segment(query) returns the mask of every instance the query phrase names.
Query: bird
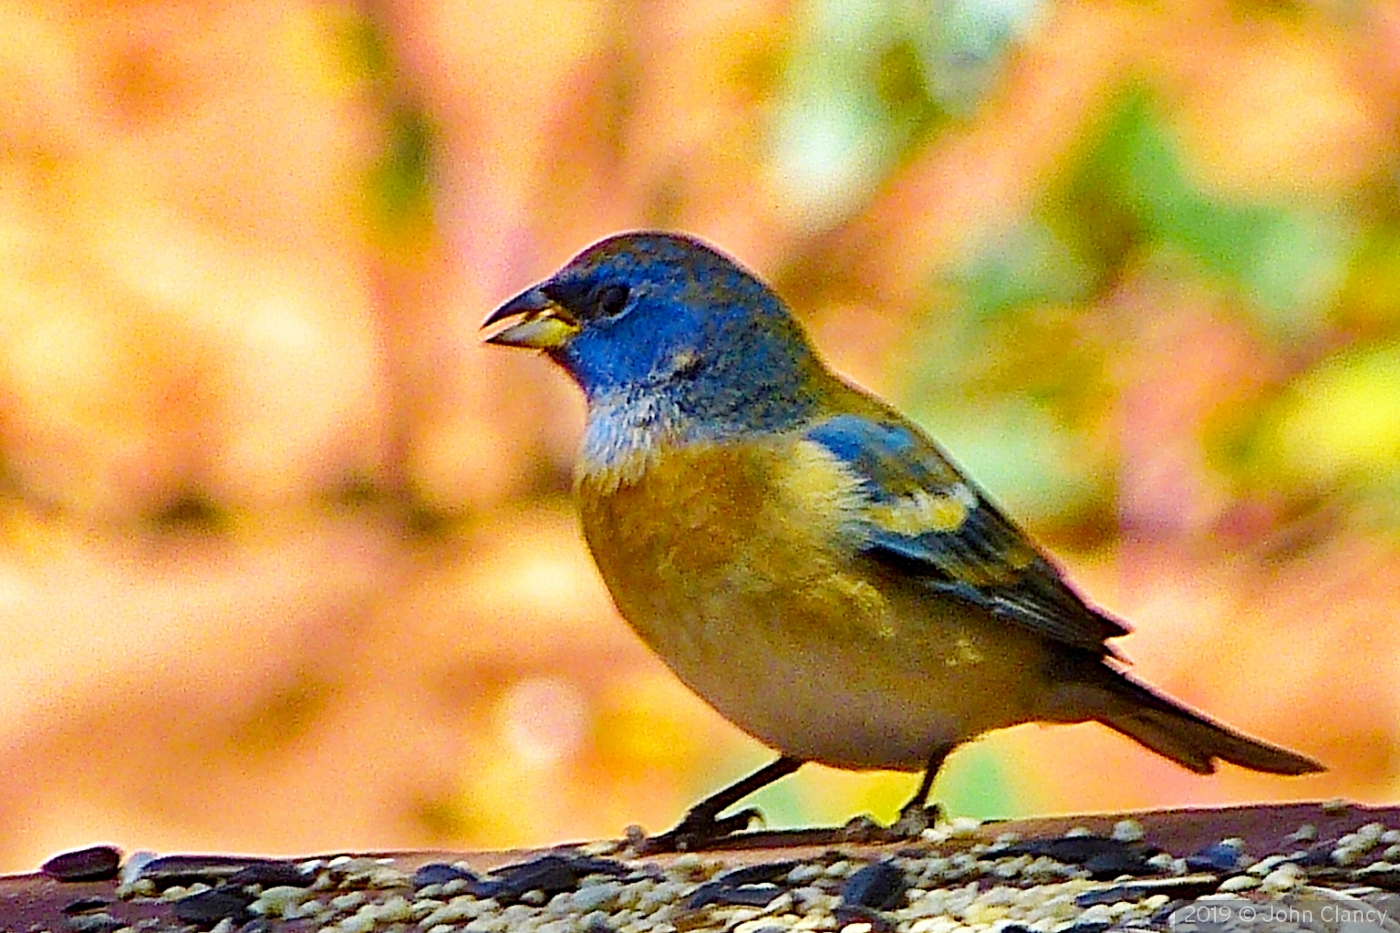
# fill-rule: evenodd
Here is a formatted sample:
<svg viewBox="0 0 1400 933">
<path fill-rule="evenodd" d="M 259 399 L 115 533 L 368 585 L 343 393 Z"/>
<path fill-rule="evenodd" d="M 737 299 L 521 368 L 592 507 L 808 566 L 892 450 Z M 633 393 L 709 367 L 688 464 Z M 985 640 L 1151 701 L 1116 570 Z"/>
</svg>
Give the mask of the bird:
<svg viewBox="0 0 1400 933">
<path fill-rule="evenodd" d="M 585 395 L 587 414 L 573 479 L 583 535 L 619 613 L 680 680 L 734 724 L 779 754 L 770 764 L 698 802 L 656 845 L 698 849 L 749 828 L 757 810 L 720 815 L 752 793 L 811 761 L 845 769 L 924 772 L 896 826 L 926 827 L 933 779 L 953 749 L 988 732 L 1029 722 L 1099 722 L 1197 774 L 1214 773 L 1217 759 L 1260 772 L 1294 776 L 1324 769 L 1307 757 L 1245 735 L 1147 686 L 1128 672 L 1128 660 L 1107 642 L 1130 632 L 1126 624 L 1085 602 L 1054 563 L 930 437 L 897 410 L 828 369 L 785 302 L 753 273 L 714 247 L 686 234 L 644 230 L 616 234 L 589 246 L 553 274 L 500 305 L 483 323 L 489 344 L 540 351 L 568 374 Z"/>
</svg>

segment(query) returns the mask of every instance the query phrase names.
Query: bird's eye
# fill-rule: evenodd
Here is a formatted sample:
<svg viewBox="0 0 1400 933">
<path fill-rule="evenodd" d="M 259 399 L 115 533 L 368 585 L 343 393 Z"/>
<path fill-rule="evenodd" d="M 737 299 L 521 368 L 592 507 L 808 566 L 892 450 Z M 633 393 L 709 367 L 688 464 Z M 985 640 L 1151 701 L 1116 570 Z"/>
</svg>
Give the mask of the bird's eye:
<svg viewBox="0 0 1400 933">
<path fill-rule="evenodd" d="M 631 292 L 627 286 L 619 284 L 602 286 L 594 296 L 594 306 L 598 315 L 604 317 L 609 317 L 617 315 L 625 309 Z"/>
</svg>

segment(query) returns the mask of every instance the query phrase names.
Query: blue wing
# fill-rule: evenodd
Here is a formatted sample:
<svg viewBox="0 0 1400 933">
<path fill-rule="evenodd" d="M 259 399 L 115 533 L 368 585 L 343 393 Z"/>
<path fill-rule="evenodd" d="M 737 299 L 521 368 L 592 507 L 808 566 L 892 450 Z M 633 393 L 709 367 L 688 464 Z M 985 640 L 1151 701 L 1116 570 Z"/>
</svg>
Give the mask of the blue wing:
<svg viewBox="0 0 1400 933">
<path fill-rule="evenodd" d="M 1103 642 L 1128 632 L 1127 627 L 1088 606 L 1064 581 L 1058 571 L 1010 521 L 923 435 L 891 414 L 889 421 L 843 413 L 809 427 L 805 437 L 827 449 L 860 479 L 867 498 L 859 521 L 866 555 L 931 589 L 982 607 L 996 616 L 1052 640 L 1101 655 L 1113 653 Z"/>
</svg>

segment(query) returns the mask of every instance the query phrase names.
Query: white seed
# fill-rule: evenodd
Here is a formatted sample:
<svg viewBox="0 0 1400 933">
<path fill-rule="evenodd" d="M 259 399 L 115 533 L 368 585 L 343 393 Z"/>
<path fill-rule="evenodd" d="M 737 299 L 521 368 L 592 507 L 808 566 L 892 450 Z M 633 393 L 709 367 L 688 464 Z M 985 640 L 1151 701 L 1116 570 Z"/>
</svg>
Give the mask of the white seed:
<svg viewBox="0 0 1400 933">
<path fill-rule="evenodd" d="M 342 933 L 368 933 L 373 929 L 375 921 L 373 914 L 361 911 L 341 920 L 337 926 Z"/>
<path fill-rule="evenodd" d="M 117 885 L 115 896 L 123 900 L 127 900 L 138 897 L 156 897 L 156 890 L 154 882 L 148 878 L 142 878 L 130 884 Z"/>
<path fill-rule="evenodd" d="M 601 929 L 606 928 L 609 924 L 609 916 L 605 911 L 599 910 L 596 910 L 583 914 L 576 927 L 581 930 L 596 929 Z"/>
<path fill-rule="evenodd" d="M 1075 903 L 1073 894 L 1058 894 L 1049 898 L 1038 912 L 1044 917 L 1062 921 L 1076 918 L 1078 909 Z"/>
<path fill-rule="evenodd" d="M 1082 924 L 1097 923 L 1110 923 L 1113 919 L 1111 911 L 1108 905 L 1104 904 L 1097 904 L 1085 909 L 1080 915 L 1077 922 Z"/>
<path fill-rule="evenodd" d="M 586 914 L 596 910 L 605 909 L 616 902 L 619 894 L 623 887 L 619 882 L 613 881 L 591 884 L 585 884 L 576 892 L 571 897 L 573 908 L 579 912 Z"/>
<path fill-rule="evenodd" d="M 916 920 L 909 928 L 910 933 L 945 933 L 947 928 L 944 924 L 950 922 L 948 918 L 940 917 L 924 917 Z"/>
<path fill-rule="evenodd" d="M 1019 875 L 1024 868 L 1031 864 L 1030 856 L 1021 856 L 1014 858 L 1008 858 L 997 863 L 993 869 L 993 874 L 1000 878 L 1011 879 Z"/>
<path fill-rule="evenodd" d="M 763 913 L 771 917 L 793 911 L 795 904 L 795 899 L 792 893 L 788 891 L 784 891 L 763 909 Z M 659 909 L 655 917 L 666 911 L 668 918 L 674 909 L 674 904 L 668 904 Z"/>
<path fill-rule="evenodd" d="M 573 933 L 576 925 L 573 918 L 557 918 L 552 920 L 548 920 L 539 924 L 535 929 L 536 933 Z"/>
<path fill-rule="evenodd" d="M 623 886 L 617 894 L 615 908 L 633 908 L 643 896 L 655 886 L 655 882 L 647 878 L 637 882 Z"/>
<path fill-rule="evenodd" d="M 531 907 L 523 904 L 511 904 L 501 913 L 501 917 L 512 924 L 517 924 L 534 915 L 535 913 Z"/>
<path fill-rule="evenodd" d="M 117 878 L 119 885 L 130 885 L 137 881 L 140 874 L 146 865 L 158 857 L 154 852 L 147 850 L 140 850 L 131 854 L 121 865 Z"/>
<path fill-rule="evenodd" d="M 461 905 L 454 902 L 439 907 L 418 920 L 418 926 L 431 929 L 436 926 L 454 924 L 473 919 L 480 913 L 466 905 Z"/>
<path fill-rule="evenodd" d="M 948 917 L 949 913 L 946 899 L 937 897 L 921 899 L 917 904 L 912 904 L 903 911 L 901 915 L 913 919 L 932 917 Z"/>
<path fill-rule="evenodd" d="M 1166 872 L 1171 870 L 1175 858 L 1169 853 L 1164 852 L 1153 855 L 1146 860 L 1148 865 L 1159 872 Z"/>
<path fill-rule="evenodd" d="M 675 858 L 670 867 L 671 870 L 683 875 L 694 873 L 702 868 L 702 861 L 699 855 L 694 853 L 684 853 Z"/>
<path fill-rule="evenodd" d="M 673 881 L 663 881 L 653 885 L 638 898 L 635 905 L 637 912 L 645 914 L 650 914 L 662 906 L 680 900 L 688 886 L 682 883 Z"/>
<path fill-rule="evenodd" d="M 383 866 L 379 866 L 365 873 L 365 882 L 368 887 L 380 889 L 403 887 L 408 886 L 411 880 L 407 874 L 394 868 Z"/>
<path fill-rule="evenodd" d="M 1084 837 L 1092 835 L 1087 827 L 1077 826 L 1066 831 L 1063 835 L 1064 838 L 1073 838 Z"/>
<path fill-rule="evenodd" d="M 920 875 L 920 879 L 938 880 L 945 876 L 951 868 L 951 862 L 948 858 L 941 856 L 933 856 L 923 860 L 923 867 Z"/>
<path fill-rule="evenodd" d="M 1253 863 L 1247 867 L 1247 873 L 1258 878 L 1262 878 L 1281 864 L 1288 860 L 1286 855 L 1275 854 Z"/>
<path fill-rule="evenodd" d="M 1292 890 L 1300 885 L 1305 879 L 1305 871 L 1295 863 L 1285 862 L 1263 878 L 1260 887 L 1267 893 L 1279 893 Z"/>
<path fill-rule="evenodd" d="M 1226 879 L 1219 884 L 1218 890 L 1222 892 L 1230 892 L 1248 890 L 1261 886 L 1260 879 L 1249 875 L 1237 875 Z"/>
<path fill-rule="evenodd" d="M 1133 819 L 1124 819 L 1115 823 L 1112 831 L 1111 838 L 1117 841 L 1128 843 L 1137 842 L 1145 838 L 1145 831 L 1141 823 Z"/>
<path fill-rule="evenodd" d="M 1291 834 L 1286 838 L 1292 841 L 1301 842 L 1305 842 L 1314 841 L 1317 837 L 1317 829 L 1315 825 L 1308 823 L 1303 823 Z"/>
<path fill-rule="evenodd" d="M 972 838 L 976 835 L 982 824 L 981 820 L 973 817 L 965 816 L 959 816 L 950 821 L 949 827 L 951 838 L 958 839 Z"/>
<path fill-rule="evenodd" d="M 742 922 L 733 928 L 733 933 L 759 933 L 759 931 L 773 931 L 781 926 L 775 923 L 775 918 L 771 917 L 763 917 Z"/>
<path fill-rule="evenodd" d="M 1041 856 L 1035 859 L 1021 870 L 1022 877 L 1033 882 L 1042 882 L 1062 878 L 1065 866 L 1058 862 L 1045 856 Z"/>
<path fill-rule="evenodd" d="M 412 909 L 408 900 L 401 895 L 395 895 L 376 907 L 375 914 L 377 921 L 385 923 L 401 923 L 410 921 L 412 917 Z"/>
<path fill-rule="evenodd" d="M 360 891 L 351 891 L 351 892 L 331 898 L 330 902 L 330 906 L 337 911 L 350 911 L 358 908 L 365 901 L 365 894 Z"/>
<path fill-rule="evenodd" d="M 1344 815 L 1349 808 L 1349 802 L 1342 798 L 1334 798 L 1328 800 L 1321 804 L 1321 808 L 1325 814 L 1332 816 Z"/>
<path fill-rule="evenodd" d="M 1330 853 L 1330 858 L 1333 863 L 1339 866 L 1348 866 L 1354 864 L 1362 853 L 1358 849 L 1348 846 L 1340 845 Z"/>
<path fill-rule="evenodd" d="M 478 918 L 474 920 L 465 927 L 463 931 L 470 931 L 470 933 L 505 933 L 508 924 L 498 915 L 491 915 Z"/>
<path fill-rule="evenodd" d="M 311 893 L 302 888 L 287 886 L 274 886 L 265 890 L 249 908 L 251 912 L 265 916 L 293 919 L 302 915 L 298 908 Z"/>
</svg>

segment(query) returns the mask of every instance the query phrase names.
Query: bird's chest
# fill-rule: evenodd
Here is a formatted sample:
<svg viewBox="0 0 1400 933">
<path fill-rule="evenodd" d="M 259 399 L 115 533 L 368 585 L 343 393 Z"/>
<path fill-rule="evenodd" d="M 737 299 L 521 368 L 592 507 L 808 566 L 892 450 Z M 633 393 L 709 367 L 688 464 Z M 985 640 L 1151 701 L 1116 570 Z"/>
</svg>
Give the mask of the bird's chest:
<svg viewBox="0 0 1400 933">
<path fill-rule="evenodd" d="M 761 638 L 765 628 L 783 624 L 779 616 L 841 609 L 827 604 L 850 599 L 849 551 L 842 548 L 854 489 L 852 480 L 812 445 L 776 443 L 744 446 L 698 445 L 650 460 L 643 470 L 581 472 L 578 490 L 584 534 L 623 616 L 662 654 L 703 650 L 733 637 Z M 743 631 L 731 631 L 738 619 L 743 619 Z"/>
</svg>

